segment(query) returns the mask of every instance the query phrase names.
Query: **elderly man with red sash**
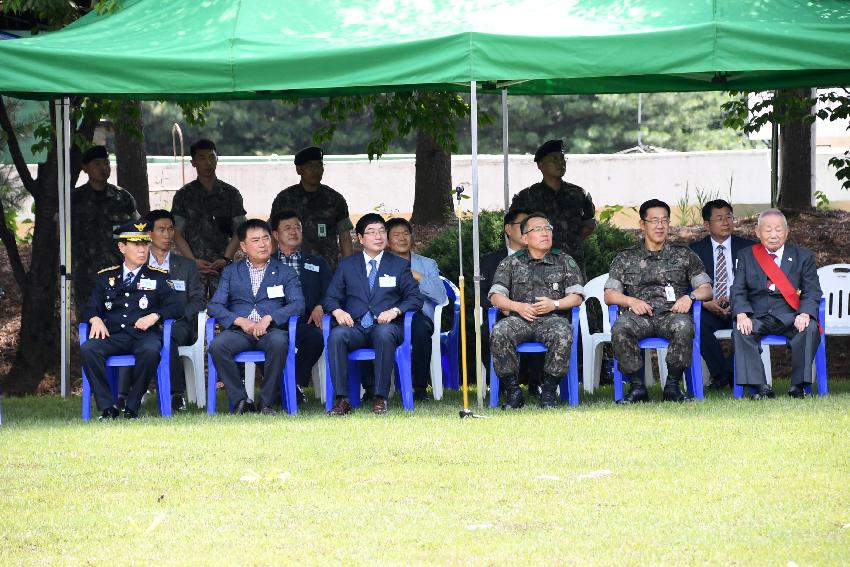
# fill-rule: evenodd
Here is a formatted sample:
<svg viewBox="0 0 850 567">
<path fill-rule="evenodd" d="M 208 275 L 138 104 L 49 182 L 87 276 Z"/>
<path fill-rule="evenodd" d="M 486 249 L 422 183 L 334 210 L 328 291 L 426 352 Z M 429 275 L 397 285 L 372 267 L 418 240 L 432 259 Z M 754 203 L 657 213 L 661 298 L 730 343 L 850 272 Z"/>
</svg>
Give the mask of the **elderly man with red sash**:
<svg viewBox="0 0 850 567">
<path fill-rule="evenodd" d="M 732 334 L 736 355 L 736 377 L 738 384 L 755 388 L 753 399 L 774 398 L 774 392 L 767 382 L 760 357 L 762 337 L 769 334 L 783 335 L 788 339 L 792 357 L 792 384 L 787 395 L 796 398 L 803 398 L 806 387 L 812 383 L 812 364 L 820 339 L 817 317 L 821 291 L 814 255 L 808 250 L 786 243 L 789 231 L 785 216 L 778 209 L 767 209 L 759 215 L 756 231 L 760 243 L 739 252 L 739 259 L 731 291 L 731 306 L 737 320 Z"/>
</svg>

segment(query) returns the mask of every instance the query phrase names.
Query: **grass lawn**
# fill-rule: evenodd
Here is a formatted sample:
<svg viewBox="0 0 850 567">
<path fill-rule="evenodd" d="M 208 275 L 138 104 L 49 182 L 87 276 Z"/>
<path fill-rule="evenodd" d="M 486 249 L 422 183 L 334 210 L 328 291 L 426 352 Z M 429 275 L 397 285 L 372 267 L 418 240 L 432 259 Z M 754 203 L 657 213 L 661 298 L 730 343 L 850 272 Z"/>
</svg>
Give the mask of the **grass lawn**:
<svg viewBox="0 0 850 567">
<path fill-rule="evenodd" d="M 703 402 L 683 405 L 655 403 L 634 407 L 613 406 L 610 386 L 583 400 L 580 408 L 544 412 L 533 407 L 518 412 L 486 411 L 489 419 L 458 419 L 459 395 L 451 392 L 442 403 L 421 403 L 414 413 L 402 413 L 397 396 L 391 403 L 389 416 L 376 417 L 364 409 L 349 417 L 330 419 L 314 400 L 297 416 L 209 416 L 197 411 L 167 419 L 151 417 L 152 403 L 138 422 L 84 423 L 79 419 L 80 398 L 3 399 L 3 424 L 0 428 L 0 565 L 35 564 L 505 564 L 693 564 L 798 565 L 850 563 L 850 381 L 832 380 L 830 397 L 819 399 L 733 400 L 730 394 L 712 394 Z M 777 392 L 784 392 L 788 383 L 778 382 Z"/>
</svg>

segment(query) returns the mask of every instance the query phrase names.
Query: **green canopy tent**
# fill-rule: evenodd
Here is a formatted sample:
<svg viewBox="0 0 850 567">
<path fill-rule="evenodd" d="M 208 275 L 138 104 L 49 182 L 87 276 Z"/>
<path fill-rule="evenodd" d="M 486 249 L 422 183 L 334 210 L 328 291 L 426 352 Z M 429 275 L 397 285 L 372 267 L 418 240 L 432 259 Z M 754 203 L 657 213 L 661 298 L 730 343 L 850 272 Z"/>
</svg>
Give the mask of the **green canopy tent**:
<svg viewBox="0 0 850 567">
<path fill-rule="evenodd" d="M 847 0 L 492 0 L 473 2 L 462 0 L 327 0 L 323 2 L 270 2 L 266 0 L 123 0 L 114 13 L 101 15 L 92 13 L 57 33 L 0 42 L 0 92 L 21 98 L 60 99 L 56 107 L 60 125 L 60 210 L 62 266 L 69 265 L 68 109 L 67 95 L 144 99 L 235 99 L 299 97 L 410 90 L 446 90 L 471 93 L 472 171 L 475 296 L 479 300 L 476 94 L 510 87 L 511 94 L 601 93 L 720 90 L 761 90 L 782 87 L 838 86 L 850 82 L 850 11 Z M 67 277 L 63 275 L 63 392 L 67 384 Z M 482 377 L 478 375 L 480 405 L 483 393 Z"/>
</svg>

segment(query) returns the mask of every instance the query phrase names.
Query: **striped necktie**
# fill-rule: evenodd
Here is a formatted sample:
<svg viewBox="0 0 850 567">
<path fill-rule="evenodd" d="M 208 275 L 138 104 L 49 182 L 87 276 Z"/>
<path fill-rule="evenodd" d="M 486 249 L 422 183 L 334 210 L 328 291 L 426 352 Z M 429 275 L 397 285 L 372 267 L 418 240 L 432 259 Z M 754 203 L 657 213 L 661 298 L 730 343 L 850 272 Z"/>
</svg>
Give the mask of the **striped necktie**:
<svg viewBox="0 0 850 567">
<path fill-rule="evenodd" d="M 369 261 L 370 271 L 368 275 L 368 281 L 370 292 L 374 287 L 377 278 L 377 263 L 375 259 Z M 371 327 L 374 321 L 374 317 L 370 311 L 368 311 L 361 317 L 361 325 L 364 329 Z"/>
<path fill-rule="evenodd" d="M 715 299 L 724 298 L 728 296 L 728 283 L 727 266 L 725 254 L 725 247 L 722 245 L 718 245 L 715 263 L 715 286 L 714 295 Z"/>
</svg>

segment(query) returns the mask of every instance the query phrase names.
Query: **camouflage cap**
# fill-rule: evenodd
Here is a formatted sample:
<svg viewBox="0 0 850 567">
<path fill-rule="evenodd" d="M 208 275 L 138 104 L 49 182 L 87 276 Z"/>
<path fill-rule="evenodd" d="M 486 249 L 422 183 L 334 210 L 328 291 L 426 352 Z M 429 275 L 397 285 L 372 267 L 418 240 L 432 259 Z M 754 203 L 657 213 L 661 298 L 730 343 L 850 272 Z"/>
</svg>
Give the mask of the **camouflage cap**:
<svg viewBox="0 0 850 567">
<path fill-rule="evenodd" d="M 147 222 L 143 220 L 131 220 L 117 227 L 112 233 L 121 241 L 148 242 L 151 240 L 150 235 L 150 230 Z"/>
</svg>

